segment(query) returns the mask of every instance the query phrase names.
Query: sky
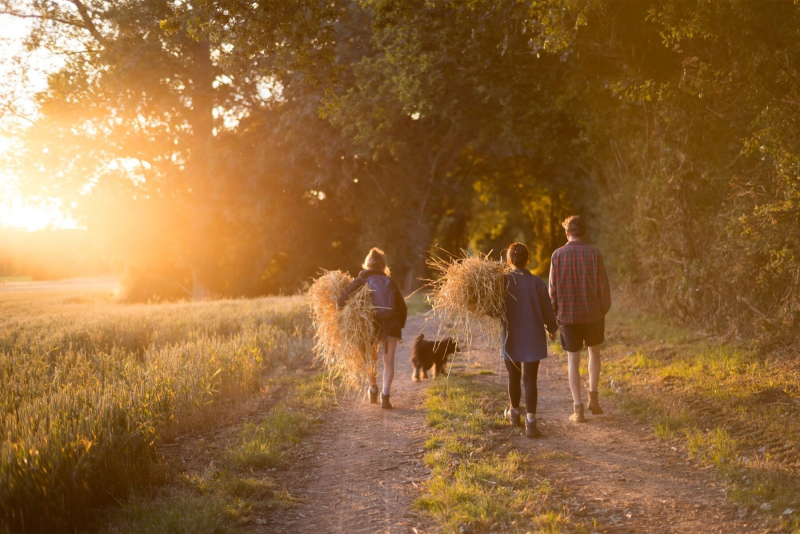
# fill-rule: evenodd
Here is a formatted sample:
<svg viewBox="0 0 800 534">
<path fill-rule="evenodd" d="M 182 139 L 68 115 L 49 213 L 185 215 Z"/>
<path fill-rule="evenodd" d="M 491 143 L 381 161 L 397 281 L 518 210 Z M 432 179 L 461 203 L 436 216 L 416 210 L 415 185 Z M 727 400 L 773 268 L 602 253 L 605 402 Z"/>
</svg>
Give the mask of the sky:
<svg viewBox="0 0 800 534">
<path fill-rule="evenodd" d="M 24 127 L 25 121 L 0 112 L 0 228 L 21 228 L 33 231 L 48 228 L 77 228 L 77 224 L 64 210 L 63 202 L 59 199 L 33 196 L 25 197 L 20 192 L 20 185 L 25 178 L 10 171 L 4 162 L 4 158 L 13 153 L 15 142 L 15 132 Z M 27 64 L 32 67 L 28 80 L 23 84 L 13 59 L 24 52 L 23 42 L 30 28 L 30 22 L 5 15 L 0 15 L 0 89 L 4 101 L 8 95 L 13 95 L 14 104 L 27 116 L 35 117 L 34 94 L 46 87 L 46 74 L 58 66 L 57 59 L 48 56 L 43 52 L 39 52 L 28 58 Z"/>
</svg>

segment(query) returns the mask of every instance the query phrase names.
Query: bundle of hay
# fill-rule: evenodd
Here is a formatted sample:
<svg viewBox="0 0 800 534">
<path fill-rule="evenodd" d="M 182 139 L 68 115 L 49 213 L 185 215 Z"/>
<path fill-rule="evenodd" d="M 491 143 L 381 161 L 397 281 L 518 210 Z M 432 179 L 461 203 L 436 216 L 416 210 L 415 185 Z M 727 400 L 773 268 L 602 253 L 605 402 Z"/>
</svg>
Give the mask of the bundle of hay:
<svg viewBox="0 0 800 534">
<path fill-rule="evenodd" d="M 472 255 L 463 252 L 463 256 L 446 260 L 436 257 L 429 260 L 428 265 L 436 272 L 440 273 L 439 277 L 428 284 L 431 290 L 427 298 L 432 308 L 434 316 L 443 324 L 448 322 L 452 323 L 451 336 L 468 346 L 471 344 L 474 332 L 491 340 L 499 341 L 500 329 L 500 322 L 505 316 L 505 277 L 509 267 L 503 262 L 495 261 L 480 253 Z"/>
<path fill-rule="evenodd" d="M 333 377 L 340 378 L 343 386 L 347 389 L 354 390 L 363 385 L 370 374 L 374 372 L 374 364 L 372 358 L 373 347 L 379 341 L 373 318 L 374 313 L 370 287 L 366 285 L 351 296 L 342 310 L 337 309 L 337 301 L 339 297 L 353 280 L 349 274 L 338 271 L 329 271 L 318 278 L 309 289 L 308 294 L 310 302 L 315 336 L 314 350 L 317 362 L 321 362 Z"/>
</svg>

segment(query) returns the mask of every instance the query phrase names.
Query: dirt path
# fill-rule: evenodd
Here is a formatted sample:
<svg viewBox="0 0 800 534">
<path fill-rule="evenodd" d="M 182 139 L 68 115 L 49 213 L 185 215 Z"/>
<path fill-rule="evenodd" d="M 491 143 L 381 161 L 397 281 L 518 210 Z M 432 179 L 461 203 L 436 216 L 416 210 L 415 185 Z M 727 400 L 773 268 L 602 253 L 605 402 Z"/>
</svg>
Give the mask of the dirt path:
<svg viewBox="0 0 800 534">
<path fill-rule="evenodd" d="M 740 518 L 737 514 L 738 509 L 726 499 L 724 486 L 719 483 L 712 471 L 686 459 L 685 454 L 658 440 L 633 417 L 623 412 L 609 399 L 600 399 L 605 414 L 600 416 L 587 415 L 588 423 L 576 425 L 567 420 L 572 408 L 565 357 L 551 354 L 540 366 L 538 424 L 545 435 L 541 440 L 529 440 L 509 430 L 512 445 L 532 454 L 541 468 L 541 475 L 547 477 L 557 489 L 564 488 L 569 496 L 563 504 L 577 517 L 594 518 L 598 520 L 597 532 L 659 533 L 762 532 L 768 531 L 757 517 Z M 483 352 L 478 357 L 480 362 L 499 373 L 491 379 L 504 386 L 506 378 L 493 355 Z"/>
<path fill-rule="evenodd" d="M 566 359 L 560 355 L 552 355 L 540 366 L 538 415 L 545 438 L 530 441 L 508 427 L 509 446 L 525 451 L 534 456 L 538 471 L 567 496 L 563 504 L 575 518 L 597 519 L 593 532 L 646 533 L 769 532 L 756 515 L 739 517 L 737 508 L 726 499 L 724 489 L 712 472 L 687 459 L 683 452 L 655 439 L 635 418 L 621 411 L 611 399 L 601 399 L 606 415 L 589 417 L 588 424 L 574 425 L 568 419 L 572 404 L 566 373 Z M 339 407 L 326 414 L 324 423 L 304 446 L 303 458 L 284 474 L 288 492 L 302 500 L 298 506 L 274 514 L 266 524 L 257 526 L 257 533 L 389 533 L 436 532 L 436 528 L 412 510 L 412 502 L 419 494 L 418 484 L 429 475 L 422 461 L 422 449 L 428 434 L 423 406 L 424 392 L 429 382 L 414 384 L 410 379 L 410 341 L 423 325 L 422 317 L 412 317 L 406 329 L 406 345 L 398 346 L 393 394 L 394 410 L 382 410 L 361 397 L 342 400 Z M 484 378 L 505 387 L 505 373 L 494 351 L 472 351 L 470 361 L 496 373 Z M 425 333 L 432 337 L 436 330 L 429 325 Z"/>
<path fill-rule="evenodd" d="M 286 484 L 290 494 L 303 500 L 300 505 L 274 515 L 266 525 L 260 526 L 258 532 L 269 533 L 411 533 L 415 527 L 421 532 L 426 530 L 425 520 L 411 512 L 412 501 L 419 495 L 418 484 L 429 475 L 422 461 L 423 446 L 429 433 L 423 408 L 424 392 L 430 381 L 415 385 L 411 380 L 410 352 L 413 339 L 423 325 L 422 316 L 410 317 L 404 332 L 405 343 L 397 348 L 392 396 L 393 410 L 382 410 L 379 405 L 371 405 L 364 397 L 340 399 L 341 405 L 324 416 L 324 422 L 309 441 L 303 458 L 286 473 Z M 435 335 L 434 329 L 429 325 L 425 335 Z"/>
</svg>

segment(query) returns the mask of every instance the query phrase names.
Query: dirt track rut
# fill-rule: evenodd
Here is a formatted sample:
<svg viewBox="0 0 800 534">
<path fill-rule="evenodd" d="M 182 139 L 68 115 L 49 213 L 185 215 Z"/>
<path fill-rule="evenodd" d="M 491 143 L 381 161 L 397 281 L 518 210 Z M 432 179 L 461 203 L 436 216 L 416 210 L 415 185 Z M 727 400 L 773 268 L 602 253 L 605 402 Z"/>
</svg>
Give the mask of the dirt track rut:
<svg viewBox="0 0 800 534">
<path fill-rule="evenodd" d="M 414 498 L 419 495 L 418 484 L 429 475 L 422 461 L 423 447 L 428 434 L 423 406 L 424 391 L 430 381 L 415 384 L 411 380 L 410 351 L 411 343 L 424 323 L 422 317 L 411 317 L 404 331 L 405 343 L 397 348 L 392 396 L 393 410 L 386 410 L 368 403 L 362 393 L 356 398 L 340 399 L 340 406 L 325 414 L 323 423 L 309 442 L 308 454 L 287 473 L 287 485 L 291 494 L 302 499 L 301 505 L 278 514 L 259 531 L 269 533 L 411 533 L 415 527 L 421 532 L 427 530 L 425 520 L 411 510 Z M 429 325 L 426 335 L 434 335 L 433 329 Z"/>
<path fill-rule="evenodd" d="M 704 468 L 686 457 L 685 452 L 655 438 L 650 430 L 617 407 L 612 400 L 600 398 L 605 414 L 597 416 L 587 415 L 588 423 L 574 425 L 568 418 L 572 409 L 572 400 L 567 377 L 566 356 L 551 354 L 541 365 L 539 375 L 539 403 L 537 414 L 544 437 L 538 440 L 529 440 L 509 429 L 512 446 L 529 453 L 535 457 L 541 475 L 549 479 L 554 487 L 566 490 L 567 497 L 564 503 L 576 519 L 597 519 L 596 532 L 634 533 L 722 533 L 769 532 L 757 515 L 739 517 L 738 507 L 732 505 L 725 495 L 726 488 L 720 482 L 711 468 Z M 499 373 L 490 379 L 503 386 L 506 380 L 492 354 L 481 353 L 478 360 Z"/>
</svg>

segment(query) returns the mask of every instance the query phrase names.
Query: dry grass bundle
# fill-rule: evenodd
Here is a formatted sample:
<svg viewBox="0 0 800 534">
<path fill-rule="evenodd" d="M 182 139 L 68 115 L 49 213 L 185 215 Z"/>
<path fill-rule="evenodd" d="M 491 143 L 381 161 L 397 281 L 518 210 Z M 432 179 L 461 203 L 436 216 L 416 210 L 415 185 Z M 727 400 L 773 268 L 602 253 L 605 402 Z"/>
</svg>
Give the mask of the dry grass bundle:
<svg viewBox="0 0 800 534">
<path fill-rule="evenodd" d="M 336 301 L 353 279 L 348 274 L 340 271 L 328 271 L 313 283 L 308 292 L 311 306 L 313 323 L 315 330 L 315 348 L 316 360 L 324 365 L 333 376 L 341 379 L 343 386 L 347 389 L 354 390 L 362 386 L 366 378 L 375 370 L 371 352 L 378 341 L 377 332 L 373 319 L 374 313 L 370 287 L 366 285 L 352 295 L 343 310 L 337 310 Z"/>
<path fill-rule="evenodd" d="M 428 265 L 442 276 L 428 284 L 431 289 L 428 299 L 435 317 L 443 324 L 448 322 L 452 323 L 451 336 L 468 346 L 471 344 L 474 330 L 491 340 L 499 340 L 500 330 L 500 320 L 505 317 L 505 278 L 508 268 L 505 263 L 492 260 L 489 256 L 478 253 L 474 255 L 463 253 L 462 257 L 447 260 L 435 257 L 428 261 Z"/>
</svg>

